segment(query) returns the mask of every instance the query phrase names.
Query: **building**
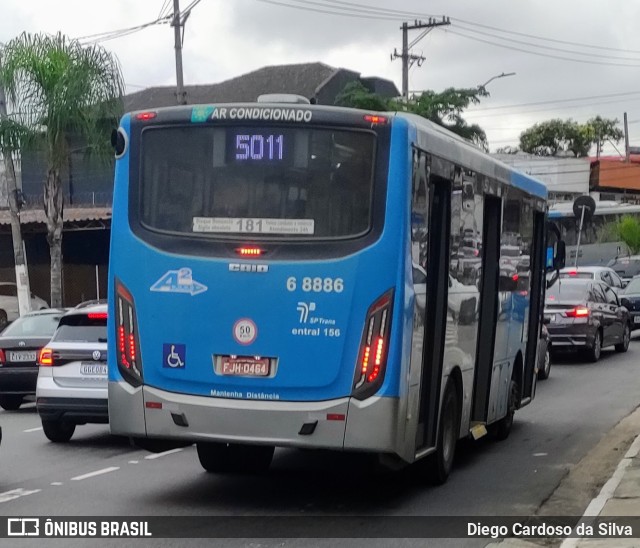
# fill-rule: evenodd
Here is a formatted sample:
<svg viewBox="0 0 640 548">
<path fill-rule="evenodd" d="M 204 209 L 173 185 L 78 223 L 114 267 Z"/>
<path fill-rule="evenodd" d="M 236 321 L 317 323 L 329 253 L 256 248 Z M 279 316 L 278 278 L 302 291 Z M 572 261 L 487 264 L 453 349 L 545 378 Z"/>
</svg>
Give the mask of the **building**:
<svg viewBox="0 0 640 548">
<path fill-rule="evenodd" d="M 495 153 L 492 156 L 513 167 L 544 182 L 548 188 L 550 201 L 569 201 L 580 195 L 590 193 L 591 162 L 589 158 L 561 157 L 545 157 L 519 152 L 515 154 Z"/>
<path fill-rule="evenodd" d="M 623 157 L 603 157 L 591 159 L 591 175 L 589 183 L 590 191 L 602 200 L 612 200 L 623 202 L 640 203 L 640 150 L 636 149 L 636 153 L 631 153 L 628 160 Z"/>
</svg>

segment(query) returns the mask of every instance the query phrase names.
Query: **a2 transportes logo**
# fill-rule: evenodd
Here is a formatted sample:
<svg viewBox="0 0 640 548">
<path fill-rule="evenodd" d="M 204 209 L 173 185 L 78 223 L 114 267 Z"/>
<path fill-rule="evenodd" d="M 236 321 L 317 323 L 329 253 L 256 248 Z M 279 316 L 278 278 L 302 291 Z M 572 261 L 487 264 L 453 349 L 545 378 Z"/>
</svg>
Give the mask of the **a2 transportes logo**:
<svg viewBox="0 0 640 548">
<path fill-rule="evenodd" d="M 150 290 L 158 292 L 191 294 L 193 296 L 208 290 L 207 286 L 193 280 L 191 268 L 181 268 L 177 270 L 171 270 L 167 272 L 156 282 L 151 286 Z"/>
<path fill-rule="evenodd" d="M 177 369 L 186 368 L 186 344 L 164 343 L 163 346 L 163 367 L 168 368 Z"/>
</svg>

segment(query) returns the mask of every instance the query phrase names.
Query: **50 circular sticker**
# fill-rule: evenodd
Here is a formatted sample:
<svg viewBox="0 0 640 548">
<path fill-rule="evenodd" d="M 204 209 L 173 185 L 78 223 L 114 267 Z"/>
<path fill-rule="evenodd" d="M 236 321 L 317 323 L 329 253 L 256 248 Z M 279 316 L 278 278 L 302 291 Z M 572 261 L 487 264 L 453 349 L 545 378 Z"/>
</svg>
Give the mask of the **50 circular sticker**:
<svg viewBox="0 0 640 548">
<path fill-rule="evenodd" d="M 233 335 L 236 342 L 242 345 L 248 345 L 254 342 L 257 336 L 258 332 L 256 324 L 250 319 L 244 318 L 236 321 L 233 327 Z"/>
</svg>

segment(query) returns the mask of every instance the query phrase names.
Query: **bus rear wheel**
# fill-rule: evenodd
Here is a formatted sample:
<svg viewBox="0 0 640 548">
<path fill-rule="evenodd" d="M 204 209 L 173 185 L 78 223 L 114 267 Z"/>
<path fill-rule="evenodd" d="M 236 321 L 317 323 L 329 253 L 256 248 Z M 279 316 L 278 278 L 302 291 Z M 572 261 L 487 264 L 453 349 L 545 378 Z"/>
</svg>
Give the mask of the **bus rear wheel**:
<svg viewBox="0 0 640 548">
<path fill-rule="evenodd" d="M 442 403 L 440 419 L 440 426 L 438 431 L 436 451 L 427 457 L 421 465 L 423 469 L 425 479 L 432 485 L 441 485 L 446 482 L 453 466 L 456 446 L 459 437 L 460 421 L 459 400 L 457 391 L 453 383 L 449 381 L 446 387 Z"/>
<path fill-rule="evenodd" d="M 198 457 L 201 465 L 207 472 L 218 473 L 242 473 L 253 474 L 265 472 L 271 464 L 275 448 L 271 446 L 256 446 L 237 444 L 229 444 L 220 442 L 196 443 Z"/>
</svg>

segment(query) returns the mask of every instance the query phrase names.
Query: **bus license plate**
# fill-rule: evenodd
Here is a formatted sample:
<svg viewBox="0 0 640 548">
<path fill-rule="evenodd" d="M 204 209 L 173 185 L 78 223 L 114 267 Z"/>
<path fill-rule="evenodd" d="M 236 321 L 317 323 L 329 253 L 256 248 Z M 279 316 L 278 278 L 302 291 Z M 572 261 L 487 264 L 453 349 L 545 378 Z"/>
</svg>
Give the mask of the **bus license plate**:
<svg viewBox="0 0 640 548">
<path fill-rule="evenodd" d="M 231 376 L 265 377 L 270 375 L 270 358 L 262 358 L 238 356 L 221 356 L 221 366 L 220 371 L 222 375 Z"/>
</svg>

